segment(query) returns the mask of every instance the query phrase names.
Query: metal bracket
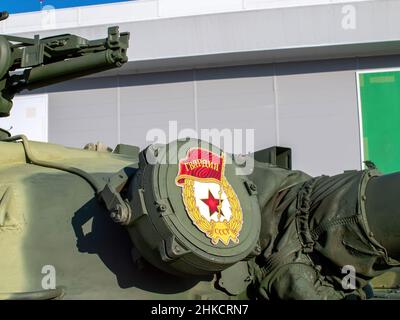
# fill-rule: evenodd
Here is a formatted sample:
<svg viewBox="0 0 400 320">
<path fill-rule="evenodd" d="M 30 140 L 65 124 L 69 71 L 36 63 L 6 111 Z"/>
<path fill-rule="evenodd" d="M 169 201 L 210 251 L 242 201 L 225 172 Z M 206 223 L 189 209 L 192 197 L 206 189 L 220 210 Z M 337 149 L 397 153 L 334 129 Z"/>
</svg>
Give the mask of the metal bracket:
<svg viewBox="0 0 400 320">
<path fill-rule="evenodd" d="M 266 149 L 259 150 L 254 153 L 254 159 L 260 162 L 269 163 L 288 170 L 291 170 L 292 166 L 292 157 L 291 148 L 282 147 L 278 146 L 274 146 Z"/>
<path fill-rule="evenodd" d="M 164 262 L 170 262 L 176 260 L 180 257 L 191 252 L 187 249 L 176 240 L 175 236 L 171 237 L 162 241 L 159 248 L 160 253 L 161 257 Z"/>
<path fill-rule="evenodd" d="M 248 180 L 244 181 L 244 182 L 246 189 L 248 192 L 250 196 L 258 194 L 257 193 L 257 186 L 252 182 Z"/>
<path fill-rule="evenodd" d="M 124 188 L 129 178 L 129 177 L 124 170 L 118 171 L 118 173 L 111 177 L 100 194 L 100 198 L 104 203 L 107 209 L 110 213 L 110 217 L 114 220 L 113 221 L 122 225 L 128 225 L 131 219 L 132 213 L 129 202 L 121 197 L 120 191 Z"/>
<path fill-rule="evenodd" d="M 254 279 L 254 277 L 251 272 L 246 261 L 239 261 L 239 262 L 224 270 L 220 272 L 218 277 L 217 288 L 219 287 L 228 293 L 229 295 L 236 296 L 244 292 Z"/>
</svg>

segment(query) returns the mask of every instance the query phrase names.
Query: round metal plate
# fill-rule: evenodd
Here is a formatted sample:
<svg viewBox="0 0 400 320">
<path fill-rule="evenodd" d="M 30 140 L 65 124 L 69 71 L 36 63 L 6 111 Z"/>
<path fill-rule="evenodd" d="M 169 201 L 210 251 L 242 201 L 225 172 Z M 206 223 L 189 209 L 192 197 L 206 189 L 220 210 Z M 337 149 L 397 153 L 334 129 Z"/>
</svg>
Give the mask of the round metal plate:
<svg viewBox="0 0 400 320">
<path fill-rule="evenodd" d="M 248 257 L 256 249 L 260 228 L 260 214 L 255 187 L 245 176 L 241 175 L 239 166 L 234 163 L 232 156 L 207 143 L 192 139 L 184 141 L 177 141 L 164 146 L 153 146 L 142 153 L 139 177 L 135 181 L 131 190 L 134 221 L 129 229 L 134 233 L 141 233 L 140 237 L 136 236 L 132 237 L 138 248 L 142 247 L 143 255 L 156 265 L 173 273 L 196 274 L 208 274 L 223 270 L 237 262 Z M 139 192 L 141 197 L 134 197 Z M 142 232 L 158 234 L 149 235 Z M 144 245 L 143 241 L 151 242 Z"/>
</svg>

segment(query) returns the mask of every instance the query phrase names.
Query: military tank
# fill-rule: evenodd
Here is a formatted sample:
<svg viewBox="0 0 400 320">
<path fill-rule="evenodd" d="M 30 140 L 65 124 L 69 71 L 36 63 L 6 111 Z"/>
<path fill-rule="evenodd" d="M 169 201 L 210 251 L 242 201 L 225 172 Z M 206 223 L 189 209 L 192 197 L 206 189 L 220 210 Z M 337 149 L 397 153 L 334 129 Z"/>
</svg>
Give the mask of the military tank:
<svg viewBox="0 0 400 320">
<path fill-rule="evenodd" d="M 100 144 L 89 144 L 83 149 L 69 148 L 54 144 L 31 141 L 23 135 L 12 136 L 3 128 L 0 132 L 0 260 L 0 299 L 225 299 L 229 300 L 248 299 L 366 299 L 369 280 L 400 264 L 400 222 L 396 194 L 399 174 L 381 175 L 371 163 L 366 170 L 345 172 L 341 175 L 314 177 L 292 169 L 290 148 L 273 147 L 240 157 L 227 153 L 207 142 L 194 139 L 177 140 L 166 145 L 154 144 L 141 151 L 137 146 L 120 144 L 111 149 Z M 33 39 L 0 35 L 0 117 L 10 115 L 14 95 L 24 90 L 30 90 L 123 65 L 127 60 L 129 33 L 119 33 L 118 27 L 111 27 L 106 39 L 88 40 L 75 35 L 67 34 L 41 39 L 38 35 Z"/>
</svg>

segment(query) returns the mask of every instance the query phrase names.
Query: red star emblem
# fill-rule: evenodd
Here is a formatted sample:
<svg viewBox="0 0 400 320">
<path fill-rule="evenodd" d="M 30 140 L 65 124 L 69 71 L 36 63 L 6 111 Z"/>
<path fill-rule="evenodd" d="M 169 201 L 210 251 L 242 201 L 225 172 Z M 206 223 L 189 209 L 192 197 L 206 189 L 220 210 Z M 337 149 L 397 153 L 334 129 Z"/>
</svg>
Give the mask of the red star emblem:
<svg viewBox="0 0 400 320">
<path fill-rule="evenodd" d="M 224 200 L 217 199 L 213 196 L 210 190 L 208 192 L 208 198 L 206 199 L 200 199 L 209 207 L 209 211 L 210 217 L 216 212 L 218 212 L 218 208 L 222 202 Z M 223 215 L 222 210 L 220 210 L 220 214 Z"/>
</svg>

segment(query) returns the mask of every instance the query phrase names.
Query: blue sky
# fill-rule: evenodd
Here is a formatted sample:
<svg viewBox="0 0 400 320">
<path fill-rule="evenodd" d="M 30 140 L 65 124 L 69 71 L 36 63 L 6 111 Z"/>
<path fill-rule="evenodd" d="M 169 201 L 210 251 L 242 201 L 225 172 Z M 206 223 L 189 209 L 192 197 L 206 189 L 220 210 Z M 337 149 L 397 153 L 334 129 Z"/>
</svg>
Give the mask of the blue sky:
<svg viewBox="0 0 400 320">
<path fill-rule="evenodd" d="M 54 6 L 56 8 L 64 8 L 89 5 L 119 2 L 128 1 L 126 0 L 0 0 L 0 11 L 7 11 L 10 13 L 19 13 L 24 12 L 39 11 L 43 6 L 50 5 Z"/>
</svg>

